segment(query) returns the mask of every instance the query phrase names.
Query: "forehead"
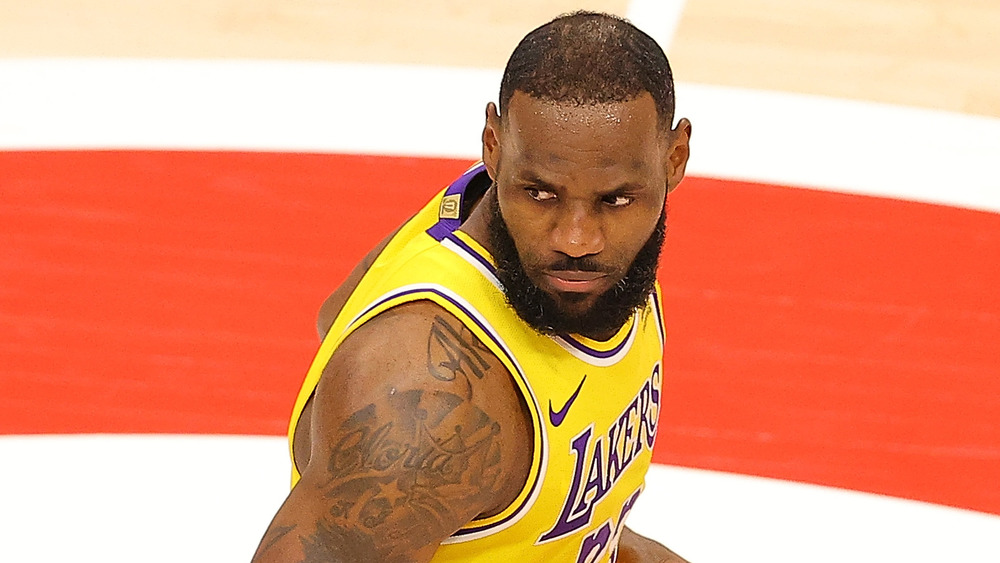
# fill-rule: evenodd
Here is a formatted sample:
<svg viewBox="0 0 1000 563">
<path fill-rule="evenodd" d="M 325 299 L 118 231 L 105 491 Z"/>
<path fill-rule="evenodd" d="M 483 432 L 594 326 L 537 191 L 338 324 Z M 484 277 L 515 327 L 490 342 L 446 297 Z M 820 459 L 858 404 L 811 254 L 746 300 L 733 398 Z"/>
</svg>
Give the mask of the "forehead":
<svg viewBox="0 0 1000 563">
<path fill-rule="evenodd" d="M 654 167 L 658 162 L 663 135 L 659 126 L 654 101 L 647 92 L 630 101 L 582 105 L 573 103 L 542 100 L 521 92 L 514 92 L 504 116 L 503 135 L 504 155 L 527 164 L 557 164 L 561 162 L 583 164 L 600 167 L 617 166 L 639 169 Z"/>
</svg>

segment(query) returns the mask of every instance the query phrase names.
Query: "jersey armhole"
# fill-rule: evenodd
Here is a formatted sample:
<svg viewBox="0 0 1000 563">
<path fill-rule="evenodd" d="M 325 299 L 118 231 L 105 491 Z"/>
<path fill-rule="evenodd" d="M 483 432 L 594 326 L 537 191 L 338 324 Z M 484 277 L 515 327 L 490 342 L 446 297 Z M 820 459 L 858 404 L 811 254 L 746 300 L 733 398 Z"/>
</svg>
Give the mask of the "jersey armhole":
<svg viewBox="0 0 1000 563">
<path fill-rule="evenodd" d="M 513 525 L 528 511 L 538 495 L 547 460 L 547 442 L 539 403 L 528 383 L 523 371 L 507 345 L 485 317 L 463 298 L 447 288 L 434 284 L 418 284 L 398 288 L 375 300 L 354 317 L 336 337 L 331 334 L 324 341 L 309 371 L 309 376 L 300 391 L 289 425 L 289 451 L 292 462 L 292 486 L 301 478 L 294 456 L 294 433 L 306 403 L 313 396 L 323 370 L 317 364 L 325 366 L 338 346 L 353 332 L 378 315 L 403 304 L 424 300 L 437 304 L 459 319 L 501 362 L 510 373 L 530 414 L 534 447 L 528 478 L 512 503 L 495 515 L 474 519 L 442 543 L 455 543 L 487 536 Z"/>
</svg>

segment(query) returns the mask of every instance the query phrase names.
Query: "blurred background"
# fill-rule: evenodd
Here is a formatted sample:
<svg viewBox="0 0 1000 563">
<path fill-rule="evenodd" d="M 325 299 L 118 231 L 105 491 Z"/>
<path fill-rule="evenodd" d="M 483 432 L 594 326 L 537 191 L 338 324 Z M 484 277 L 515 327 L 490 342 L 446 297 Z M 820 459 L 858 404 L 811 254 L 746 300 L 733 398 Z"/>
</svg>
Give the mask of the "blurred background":
<svg viewBox="0 0 1000 563">
<path fill-rule="evenodd" d="M 287 490 L 289 463 L 283 436 L 297 389 L 316 349 L 315 314 L 320 304 L 370 248 L 477 158 L 485 105 L 496 97 L 503 64 L 521 36 L 560 13 L 585 8 L 625 15 L 664 46 L 675 73 L 678 113 L 694 123 L 689 176 L 671 198 L 668 234 L 660 276 L 668 325 L 663 412 L 648 487 L 629 524 L 698 563 L 730 561 L 1000 561 L 1000 229 L 1000 5 L 986 0 L 750 0 L 516 1 L 493 5 L 451 1 L 179 0 L 0 1 L 0 525 L 9 539 L 0 548 L 3 561 L 247 561 Z"/>
</svg>

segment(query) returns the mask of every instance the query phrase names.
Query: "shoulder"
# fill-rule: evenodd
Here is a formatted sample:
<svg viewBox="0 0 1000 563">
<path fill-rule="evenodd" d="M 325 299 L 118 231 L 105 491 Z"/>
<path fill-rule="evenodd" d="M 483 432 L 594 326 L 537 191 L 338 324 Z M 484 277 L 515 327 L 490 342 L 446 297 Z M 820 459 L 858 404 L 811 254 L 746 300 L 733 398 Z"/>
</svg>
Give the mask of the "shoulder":
<svg viewBox="0 0 1000 563">
<path fill-rule="evenodd" d="M 311 459 L 275 519 L 255 560 L 420 561 L 429 561 L 443 540 L 477 517 L 495 515 L 512 503 L 525 482 L 530 465 L 531 432 L 524 433 L 524 418 L 517 416 L 517 395 L 502 364 L 453 316 L 432 302 L 414 302 L 389 309 L 361 325 L 339 345 L 319 378 L 311 419 Z"/>
<path fill-rule="evenodd" d="M 335 459 L 380 460 L 388 466 L 455 484 L 464 483 L 471 498 L 464 500 L 486 512 L 503 507 L 522 486 L 530 463 L 531 426 L 515 383 L 506 368 L 460 320 L 430 301 L 416 301 L 387 310 L 358 328 L 338 347 L 324 371 L 316 391 L 312 458 L 330 462 L 317 465 L 327 471 Z"/>
<path fill-rule="evenodd" d="M 510 407 L 520 400 L 518 392 L 507 369 L 464 323 L 440 306 L 430 301 L 417 301 L 400 305 L 381 313 L 358 328 L 340 344 L 324 370 L 317 391 L 318 396 L 336 389 L 337 410 L 367 406 L 360 403 L 377 398 L 389 398 L 406 391 L 417 391 L 444 396 L 453 395 L 460 400 L 503 419 Z"/>
</svg>

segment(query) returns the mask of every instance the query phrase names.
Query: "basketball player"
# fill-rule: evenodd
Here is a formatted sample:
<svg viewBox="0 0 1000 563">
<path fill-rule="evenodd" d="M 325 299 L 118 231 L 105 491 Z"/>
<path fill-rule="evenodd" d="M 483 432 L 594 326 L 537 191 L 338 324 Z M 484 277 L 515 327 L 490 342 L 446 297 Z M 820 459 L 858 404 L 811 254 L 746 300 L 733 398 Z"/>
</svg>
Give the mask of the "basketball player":
<svg viewBox="0 0 1000 563">
<path fill-rule="evenodd" d="M 325 338 L 296 401 L 289 432 L 293 462 L 293 489 L 269 527 L 255 555 L 254 562 L 465 562 L 554 561 L 683 562 L 670 550 L 629 530 L 624 523 L 644 485 L 661 405 L 663 326 L 655 274 L 665 230 L 666 196 L 684 177 L 691 126 L 685 118 L 673 125 L 673 84 L 668 62 L 656 42 L 626 22 L 608 15 L 581 12 L 558 18 L 524 37 L 505 68 L 498 106 L 487 105 L 482 163 L 470 169 L 379 245 L 362 262 L 321 308 L 319 326 Z"/>
</svg>

